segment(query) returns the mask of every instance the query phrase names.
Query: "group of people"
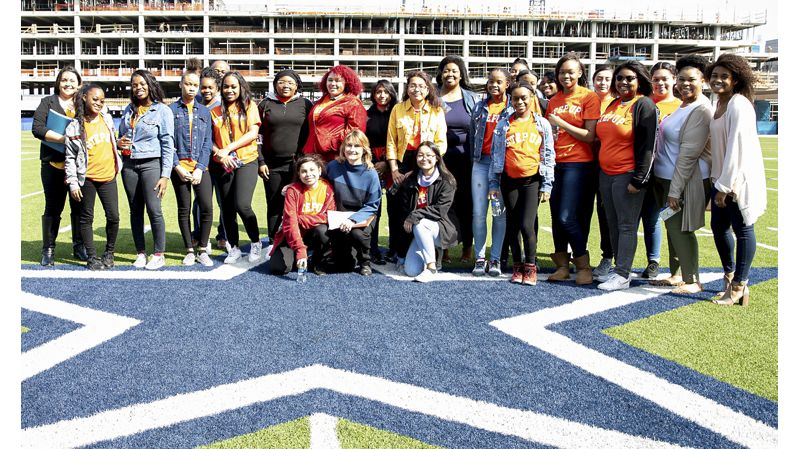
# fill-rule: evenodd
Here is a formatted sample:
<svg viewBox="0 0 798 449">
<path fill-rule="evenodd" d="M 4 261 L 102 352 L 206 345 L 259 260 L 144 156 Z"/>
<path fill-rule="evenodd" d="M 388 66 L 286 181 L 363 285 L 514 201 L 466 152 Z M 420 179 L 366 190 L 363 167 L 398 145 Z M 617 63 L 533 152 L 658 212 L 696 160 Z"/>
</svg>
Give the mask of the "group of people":
<svg viewBox="0 0 798 449">
<path fill-rule="evenodd" d="M 402 100 L 389 80 L 380 80 L 371 88 L 369 110 L 361 103 L 362 85 L 355 71 L 344 65 L 333 66 L 320 80 L 321 98 L 314 103 L 303 97 L 301 76 L 290 69 L 275 74 L 272 91 L 257 105 L 246 79 L 221 60 L 204 69 L 192 63 L 180 80 L 181 98 L 167 107 L 159 82 L 146 70 L 137 70 L 131 77 L 130 100 L 117 131 L 104 104 L 104 90 L 96 84 L 82 84 L 78 71 L 66 67 L 56 76 L 56 94 L 44 98 L 34 117 L 33 135 L 44 141 L 64 144 L 64 152 L 41 144 L 42 180 L 45 192 L 42 265 L 52 265 L 55 240 L 67 194 L 70 200 L 74 254 L 94 270 L 112 268 L 119 223 L 116 176 L 120 172 L 130 208 L 130 222 L 137 254 L 134 266 L 157 270 L 164 265 L 165 229 L 160 203 L 171 181 L 177 199 L 178 222 L 186 253 L 183 263 L 209 265 L 215 189 L 220 216 L 216 240 L 226 248 L 225 264 L 240 261 L 239 217 L 250 241 L 248 260 L 259 261 L 263 250 L 252 199 L 259 176 L 265 185 L 271 272 L 283 275 L 295 268 L 319 273 L 356 270 L 367 277 L 373 264 L 396 263 L 399 271 L 423 283 L 435 278 L 451 247 L 462 244 L 462 261 L 474 265 L 472 275 L 500 276 L 512 256 L 512 284 L 537 284 L 538 205 L 550 203 L 555 269 L 547 281 L 569 281 L 573 263 L 576 283 L 611 290 L 629 288 L 638 230 L 642 220 L 649 263 L 642 275 L 685 294 L 701 292 L 695 231 L 703 226 L 707 202 L 711 203 L 711 226 L 725 274 L 726 287 L 717 304 L 748 303 L 748 277 L 756 246 L 753 224 L 766 208 L 764 171 L 752 103 L 753 74 L 743 57 L 724 53 L 713 63 L 695 54 L 648 68 L 635 61 L 595 69 L 590 90 L 587 71 L 577 55 L 569 52 L 540 81 L 523 59 L 489 71 L 484 96 L 474 92 L 463 58 L 449 55 L 440 62 L 435 78 L 422 70 L 408 72 Z M 96 196 L 105 209 L 107 244 L 101 256 L 93 245 L 93 213 Z M 593 270 L 587 245 L 595 203 L 599 218 L 602 258 Z M 670 277 L 658 279 L 662 216 L 668 236 Z M 384 188 L 389 232 L 387 255 L 379 251 L 378 238 Z M 45 126 L 50 110 L 75 118 L 62 134 Z M 144 227 L 146 208 L 155 247 L 147 260 Z M 718 100 L 714 106 L 702 92 L 706 80 Z M 489 210 L 491 215 L 491 254 L 486 254 Z"/>
</svg>

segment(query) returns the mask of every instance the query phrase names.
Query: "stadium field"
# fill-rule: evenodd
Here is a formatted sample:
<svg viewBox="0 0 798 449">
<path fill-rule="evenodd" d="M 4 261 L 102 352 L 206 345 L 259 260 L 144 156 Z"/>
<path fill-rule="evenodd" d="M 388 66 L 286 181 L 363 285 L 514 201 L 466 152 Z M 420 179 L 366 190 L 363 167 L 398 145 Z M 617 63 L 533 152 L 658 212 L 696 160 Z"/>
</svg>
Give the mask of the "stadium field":
<svg viewBox="0 0 798 449">
<path fill-rule="evenodd" d="M 92 274 L 71 258 L 68 210 L 63 215 L 54 268 L 40 268 L 40 218 L 44 202 L 39 176 L 38 141 L 22 132 L 21 176 L 22 356 L 22 447 L 31 448 L 432 448 L 775 448 L 778 444 L 777 334 L 778 286 L 778 152 L 775 138 L 762 138 L 768 189 L 768 211 L 756 224 L 758 247 L 751 279 L 751 306 L 721 308 L 708 301 L 722 286 L 722 272 L 708 225 L 699 232 L 703 293 L 692 297 L 675 295 L 634 278 L 628 291 L 604 293 L 593 286 L 540 282 L 534 287 L 512 285 L 505 279 L 473 278 L 455 250 L 440 279 L 429 284 L 414 284 L 387 265 L 368 278 L 353 274 L 310 275 L 307 284 L 297 284 L 294 276 L 271 276 L 266 263 L 223 266 L 221 251 L 214 249 L 215 267 L 184 267 L 172 186 L 162 204 L 167 226 L 167 268 L 152 273 L 130 267 L 134 253 L 124 190 L 119 187 L 121 223 L 115 269 Z M 540 213 L 539 255 L 544 279 L 553 266 L 546 256 L 552 249 L 549 208 L 544 204 Z M 265 198 L 259 184 L 253 205 L 265 236 Z M 103 214 L 99 203 L 95 215 L 96 245 L 104 245 Z M 647 262 L 641 234 L 633 270 L 640 272 Z M 590 248 L 594 263 L 598 262 L 598 231 L 595 219 Z M 662 259 L 667 266 L 667 241 L 663 237 Z M 383 218 L 381 242 L 385 247 L 387 230 Z"/>
</svg>

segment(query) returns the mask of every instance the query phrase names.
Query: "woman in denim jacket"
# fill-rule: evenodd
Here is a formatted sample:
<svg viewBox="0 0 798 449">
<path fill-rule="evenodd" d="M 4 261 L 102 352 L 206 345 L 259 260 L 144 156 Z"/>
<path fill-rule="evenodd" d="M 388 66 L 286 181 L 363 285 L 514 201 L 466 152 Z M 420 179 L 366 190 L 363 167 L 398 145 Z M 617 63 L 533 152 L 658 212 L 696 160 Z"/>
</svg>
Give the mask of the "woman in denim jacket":
<svg viewBox="0 0 798 449">
<path fill-rule="evenodd" d="M 212 190 L 212 181 L 207 170 L 212 146 L 212 124 L 210 110 L 199 101 L 195 100 L 200 83 L 198 71 L 186 71 L 180 81 L 181 99 L 171 104 L 170 108 L 174 116 L 175 130 L 175 152 L 171 177 L 176 196 L 179 227 L 186 251 L 182 264 L 190 266 L 197 260 L 204 266 L 212 266 L 212 262 L 207 252 L 207 246 L 213 219 Z M 198 242 L 199 256 L 195 257 L 190 225 L 191 201 L 192 188 L 198 200 L 200 220 Z"/>
<path fill-rule="evenodd" d="M 149 71 L 141 69 L 135 71 L 131 77 L 131 102 L 124 111 L 120 124 L 118 145 L 121 150 L 123 162 L 122 179 L 129 203 L 131 228 L 137 253 L 134 267 L 154 270 L 164 266 L 165 236 L 165 225 L 161 209 L 161 200 L 164 196 L 173 167 L 174 153 L 174 119 L 172 111 L 163 103 L 164 93 L 158 82 Z M 148 263 L 146 259 L 144 232 L 144 211 L 146 205 L 154 242 L 154 251 Z"/>
<path fill-rule="evenodd" d="M 472 274 L 476 276 L 487 274 L 495 277 L 501 275 L 500 259 L 506 226 L 506 216 L 504 212 L 494 216 L 491 231 L 492 241 L 490 261 L 486 261 L 487 222 L 486 217 L 489 205 L 488 186 L 492 147 L 502 139 L 494 139 L 497 123 L 502 120 L 507 120 L 514 112 L 507 90 L 511 79 L 510 73 L 505 68 L 495 68 L 489 74 L 486 90 L 489 96 L 476 105 L 472 113 L 471 135 L 469 139 L 472 162 L 471 184 L 472 206 L 472 225 L 476 251 L 476 260 Z"/>
<path fill-rule="evenodd" d="M 490 195 L 497 195 L 500 189 L 507 208 L 507 234 L 514 261 L 511 282 L 528 285 L 537 285 L 537 267 L 535 263 L 537 240 L 534 225 L 539 203 L 548 201 L 552 189 L 554 178 L 555 157 L 551 126 L 547 120 L 531 110 L 531 106 L 536 100 L 534 87 L 523 81 L 512 89 L 511 99 L 515 113 L 497 123 L 491 153 L 491 165 L 489 177 Z M 521 252 L 521 244 L 519 234 L 523 241 L 523 258 Z"/>
</svg>

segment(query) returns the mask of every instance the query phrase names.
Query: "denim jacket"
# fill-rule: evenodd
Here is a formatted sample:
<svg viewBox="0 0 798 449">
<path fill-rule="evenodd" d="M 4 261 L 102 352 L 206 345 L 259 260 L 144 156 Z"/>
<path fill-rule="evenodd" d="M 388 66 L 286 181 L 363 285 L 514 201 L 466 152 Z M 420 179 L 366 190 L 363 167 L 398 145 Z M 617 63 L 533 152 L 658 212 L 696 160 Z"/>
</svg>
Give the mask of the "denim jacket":
<svg viewBox="0 0 798 449">
<path fill-rule="evenodd" d="M 462 95 L 465 109 L 468 114 L 472 114 L 476 104 L 479 102 L 479 94 L 467 89 L 461 88 Z M 442 107 L 445 113 L 448 113 L 451 109 L 446 103 L 445 101 L 442 101 L 443 105 Z M 440 96 L 440 90 L 439 93 Z"/>
<path fill-rule="evenodd" d="M 169 106 L 174 116 L 174 123 L 175 131 L 174 136 L 175 150 L 173 167 L 179 166 L 179 159 L 191 159 L 198 162 L 196 168 L 204 171 L 208 165 L 212 147 L 212 124 L 210 110 L 199 102 L 194 101 L 193 110 L 192 130 L 190 136 L 189 125 L 188 109 L 182 98 Z"/>
<path fill-rule="evenodd" d="M 138 119 L 137 125 L 133 132 L 133 141 L 130 159 L 161 158 L 161 177 L 169 178 L 173 167 L 174 153 L 174 118 L 171 109 L 163 103 L 158 102 L 152 104 L 146 113 Z M 128 131 L 135 106 L 131 103 L 125 108 L 119 127 L 119 137 L 124 136 Z"/>
<path fill-rule="evenodd" d="M 484 140 L 487 120 L 489 115 L 488 108 L 488 103 L 491 98 L 485 98 L 478 103 L 471 114 L 471 123 L 469 140 L 472 146 L 471 150 L 472 160 L 476 162 L 480 160 L 483 156 L 482 151 L 482 147 Z M 499 117 L 499 121 L 506 119 L 515 112 L 510 100 L 510 96 L 506 94 L 506 107 Z M 494 129 L 494 137 L 492 141 L 492 145 L 496 144 L 497 139 L 495 138 L 497 129 Z"/>
<path fill-rule="evenodd" d="M 543 140 L 540 150 L 541 156 L 539 168 L 539 172 L 541 176 L 540 192 L 551 192 L 554 179 L 555 155 L 553 139 L 551 126 L 547 120 L 538 114 L 533 113 L 537 129 L 542 134 Z M 506 133 L 509 127 L 509 116 L 500 119 L 496 126 L 493 139 L 493 144 L 491 150 L 491 165 L 489 173 L 489 188 L 492 190 L 498 190 L 500 185 L 500 178 L 504 169 L 506 145 Z"/>
</svg>

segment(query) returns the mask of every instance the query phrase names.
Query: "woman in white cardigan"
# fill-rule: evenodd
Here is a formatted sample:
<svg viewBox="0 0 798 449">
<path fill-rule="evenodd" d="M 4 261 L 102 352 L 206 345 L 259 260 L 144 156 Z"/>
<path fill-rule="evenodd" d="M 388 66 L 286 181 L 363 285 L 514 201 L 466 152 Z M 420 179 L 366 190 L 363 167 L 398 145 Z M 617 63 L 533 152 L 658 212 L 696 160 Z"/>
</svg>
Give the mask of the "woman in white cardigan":
<svg viewBox="0 0 798 449">
<path fill-rule="evenodd" d="M 705 211 L 711 188 L 710 180 L 711 148 L 709 137 L 713 108 L 708 98 L 702 94 L 705 77 L 703 73 L 709 61 L 701 55 L 689 55 L 679 59 L 676 63 L 677 76 L 675 85 L 681 95 L 682 103 L 676 110 L 661 121 L 658 135 L 653 173 L 653 190 L 659 209 L 668 206 L 675 212 L 665 223 L 668 239 L 670 278 L 651 281 L 653 285 L 674 286 L 673 294 L 693 294 L 702 291 L 698 269 L 698 242 L 694 232 L 705 225 Z"/>
<path fill-rule="evenodd" d="M 727 287 L 721 298 L 712 302 L 720 305 L 749 304 L 748 276 L 756 249 L 754 223 L 764 213 L 767 201 L 763 160 L 756 128 L 755 112 L 752 104 L 754 76 L 745 58 L 732 54 L 723 54 L 708 69 L 711 90 L 719 97 L 710 127 L 712 159 L 711 179 L 713 183 L 711 224 L 716 246 L 724 269 Z M 736 258 L 734 254 L 735 242 L 732 236 L 732 229 L 736 238 Z"/>
</svg>

